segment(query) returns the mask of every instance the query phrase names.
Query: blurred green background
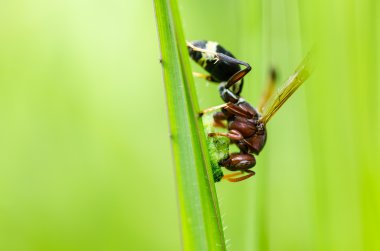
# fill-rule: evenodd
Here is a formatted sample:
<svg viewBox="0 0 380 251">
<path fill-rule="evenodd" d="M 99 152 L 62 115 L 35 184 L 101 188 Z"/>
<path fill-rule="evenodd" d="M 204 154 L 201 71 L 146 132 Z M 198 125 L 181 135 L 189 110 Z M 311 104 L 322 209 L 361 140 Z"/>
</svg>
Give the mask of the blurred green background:
<svg viewBox="0 0 380 251">
<path fill-rule="evenodd" d="M 180 250 L 180 240 L 175 187 L 168 132 L 168 125 L 152 1 L 111 0 L 107 1 L 68 0 L 64 1 L 28 0 L 11 1 L 3 0 L 0 6 L 0 250 Z M 185 32 L 188 40 L 205 39 L 218 41 L 242 60 L 249 62 L 253 67 L 252 73 L 247 76 L 243 96 L 253 104 L 257 104 L 269 65 L 277 66 L 281 82 L 289 76 L 310 48 L 316 45 L 319 56 L 316 69 L 311 79 L 304 84 L 269 123 L 267 146 L 257 159 L 256 177 L 240 183 L 220 182 L 217 186 L 229 250 L 380 250 L 380 128 L 379 79 L 380 5 L 377 1 L 327 0 L 212 1 L 184 0 L 179 2 Z M 200 108 L 222 103 L 214 85 L 198 80 Z M 194 64 L 194 70 L 202 71 Z"/>
</svg>

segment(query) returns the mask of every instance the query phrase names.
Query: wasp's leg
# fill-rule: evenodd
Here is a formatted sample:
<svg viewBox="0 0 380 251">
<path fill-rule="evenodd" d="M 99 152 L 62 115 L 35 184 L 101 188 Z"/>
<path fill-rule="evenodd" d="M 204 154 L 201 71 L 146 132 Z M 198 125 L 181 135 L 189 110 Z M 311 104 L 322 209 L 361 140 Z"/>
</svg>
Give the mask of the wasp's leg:
<svg viewBox="0 0 380 251">
<path fill-rule="evenodd" d="M 249 111 L 245 109 L 242 107 L 230 102 L 228 102 L 225 107 L 222 107 L 223 110 L 228 112 L 229 113 L 233 115 L 242 117 L 247 118 L 251 118 L 256 114 L 253 114 Z"/>
<path fill-rule="evenodd" d="M 230 174 L 223 175 L 222 179 L 227 179 L 240 175 L 244 174 L 244 172 L 243 171 L 239 171 L 239 172 L 230 173 Z"/>
<path fill-rule="evenodd" d="M 228 103 L 217 106 L 211 107 L 203 110 L 199 112 L 199 116 L 202 116 L 207 113 L 212 112 L 217 110 L 222 109 L 225 111 L 226 111 L 232 115 L 239 116 L 247 118 L 251 118 L 256 115 L 254 114 L 253 114 L 247 110 L 242 107 L 235 104 L 231 102 L 228 102 Z M 216 119 L 214 114 L 214 119 L 221 120 L 225 120 L 228 118 L 224 115 L 225 116 L 221 117 L 222 116 L 219 112 Z"/>
<path fill-rule="evenodd" d="M 261 114 L 264 108 L 271 97 L 275 90 L 275 86 L 277 78 L 277 73 L 274 67 L 271 67 L 270 72 L 269 70 L 269 75 L 266 86 L 261 96 L 261 98 L 260 102 L 258 106 L 258 110 Z"/>
<path fill-rule="evenodd" d="M 249 178 L 253 176 L 254 174 L 255 176 L 255 172 L 250 170 L 247 170 L 244 172 L 249 173 L 247 175 L 236 178 L 227 178 L 228 181 L 233 182 L 239 182 Z"/>
<path fill-rule="evenodd" d="M 217 132 L 213 133 L 209 133 L 208 136 L 211 137 L 220 136 L 224 136 L 236 141 L 241 140 L 244 138 L 241 133 L 235 130 L 231 130 L 227 133 Z"/>
<path fill-rule="evenodd" d="M 226 86 L 224 86 L 228 89 L 229 88 L 241 79 L 248 73 L 250 72 L 251 68 L 251 66 L 247 63 L 231 57 L 221 53 L 217 53 L 218 55 L 219 60 L 232 64 L 238 65 L 242 65 L 246 67 L 246 68 L 239 71 L 232 76 L 227 82 Z"/>
<path fill-rule="evenodd" d="M 220 83 L 218 82 L 210 75 L 205 74 L 196 72 L 193 72 L 193 76 L 204 79 L 210 82 L 216 83 Z"/>
<path fill-rule="evenodd" d="M 224 104 L 220 105 L 208 108 L 203 110 L 199 112 L 199 115 L 200 117 L 207 113 L 212 112 L 218 110 L 227 106 L 227 104 Z"/>
</svg>

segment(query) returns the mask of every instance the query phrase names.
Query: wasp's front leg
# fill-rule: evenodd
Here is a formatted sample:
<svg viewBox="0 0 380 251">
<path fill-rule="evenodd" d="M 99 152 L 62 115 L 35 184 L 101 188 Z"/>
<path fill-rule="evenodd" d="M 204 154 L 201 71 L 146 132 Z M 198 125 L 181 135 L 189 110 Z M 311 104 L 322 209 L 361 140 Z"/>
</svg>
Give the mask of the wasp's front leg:
<svg viewBox="0 0 380 251">
<path fill-rule="evenodd" d="M 243 135 L 238 131 L 234 130 L 231 130 L 227 133 L 218 132 L 210 133 L 208 135 L 209 137 L 222 136 L 230 138 L 232 140 L 238 141 L 244 139 Z"/>
<path fill-rule="evenodd" d="M 199 112 L 199 116 L 201 117 L 205 114 L 218 110 L 227 106 L 227 104 L 223 104 L 221 105 L 220 105 L 212 107 L 202 110 Z"/>
</svg>

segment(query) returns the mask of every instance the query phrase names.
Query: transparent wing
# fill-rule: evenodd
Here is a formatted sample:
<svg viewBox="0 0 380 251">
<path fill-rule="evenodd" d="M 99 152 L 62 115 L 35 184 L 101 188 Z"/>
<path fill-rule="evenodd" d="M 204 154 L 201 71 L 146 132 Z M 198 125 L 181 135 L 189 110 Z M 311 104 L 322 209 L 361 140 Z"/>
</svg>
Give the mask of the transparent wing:
<svg viewBox="0 0 380 251">
<path fill-rule="evenodd" d="M 259 120 L 266 124 L 272 117 L 288 99 L 298 88 L 301 84 L 305 82 L 310 75 L 312 70 L 311 53 L 309 53 L 300 64 L 295 71 L 282 86 L 270 99 L 267 103 L 263 110 L 261 119 Z"/>
</svg>

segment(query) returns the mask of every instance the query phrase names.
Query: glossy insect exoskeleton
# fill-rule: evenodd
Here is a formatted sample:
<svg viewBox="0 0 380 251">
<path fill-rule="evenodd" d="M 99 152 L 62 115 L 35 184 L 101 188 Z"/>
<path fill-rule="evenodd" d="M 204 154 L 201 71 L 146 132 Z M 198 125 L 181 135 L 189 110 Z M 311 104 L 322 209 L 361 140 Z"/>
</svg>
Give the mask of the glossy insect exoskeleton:
<svg viewBox="0 0 380 251">
<path fill-rule="evenodd" d="M 206 75 L 198 73 L 195 74 L 196 76 L 207 79 L 209 81 L 218 83 L 225 82 L 230 80 L 235 82 L 227 87 L 235 94 L 238 95 L 241 93 L 243 86 L 243 79 L 244 75 L 248 73 L 252 68 L 246 63 L 238 60 L 228 51 L 216 42 L 209 41 L 203 40 L 197 41 L 192 41 L 188 43 L 188 48 L 190 57 L 198 64 L 207 71 L 211 75 Z M 209 52 L 218 53 L 221 55 L 225 55 L 227 60 L 223 60 L 223 59 L 215 61 L 215 56 L 205 53 L 205 51 Z M 237 80 L 230 78 L 239 72 L 241 73 L 235 77 L 240 78 Z M 246 68 L 242 71 L 240 65 L 244 65 Z M 200 51 L 200 49 L 204 51 Z"/>
<path fill-rule="evenodd" d="M 219 88 L 220 95 L 226 104 L 221 110 L 221 112 L 217 112 L 213 115 L 215 123 L 218 125 L 222 124 L 222 121 L 227 121 L 228 133 L 210 133 L 209 136 L 224 136 L 230 138 L 231 142 L 237 145 L 240 150 L 240 153 L 232 153 L 227 158 L 220 161 L 220 165 L 231 171 L 241 171 L 249 174 L 238 178 L 229 178 L 230 181 L 240 181 L 252 176 L 256 173 L 250 169 L 255 166 L 256 162 L 255 158 L 252 154 L 258 155 L 263 148 L 266 142 L 266 131 L 265 124 L 260 121 L 261 116 L 256 109 L 252 107 L 249 103 L 242 98 L 237 96 L 227 89 L 221 84 Z"/>
<path fill-rule="evenodd" d="M 204 68 L 211 75 L 207 76 L 197 73 L 196 75 L 211 81 L 220 83 L 219 88 L 220 97 L 226 102 L 221 111 L 214 114 L 214 120 L 216 125 L 223 126 L 223 121 L 227 120 L 228 133 L 210 133 L 209 137 L 218 136 L 225 136 L 231 139 L 231 142 L 236 144 L 240 148 L 240 153 L 232 153 L 227 158 L 220 160 L 219 164 L 231 171 L 241 171 L 249 174 L 239 178 L 229 178 L 230 181 L 239 181 L 247 178 L 255 174 L 250 168 L 251 168 L 257 163 L 252 153 L 258 154 L 265 144 L 266 136 L 265 125 L 259 122 L 259 113 L 247 102 L 239 96 L 243 85 L 243 77 L 252 69 L 248 63 L 238 60 L 229 52 L 217 43 L 208 41 L 193 41 L 188 44 L 189 53 L 192 59 Z M 240 65 L 246 66 L 242 71 Z"/>
<path fill-rule="evenodd" d="M 266 140 L 266 124 L 275 113 L 294 92 L 308 77 L 310 73 L 306 66 L 310 58 L 307 57 L 296 70 L 277 94 L 272 98 L 276 76 L 275 70 L 271 70 L 267 88 L 259 105 L 257 110 L 240 96 L 243 78 L 251 69 L 250 65 L 233 57 L 232 54 L 216 43 L 207 41 L 195 41 L 187 44 L 189 51 L 191 57 L 207 71 L 212 75 L 207 76 L 197 73 L 195 75 L 214 82 L 219 82 L 219 94 L 225 104 L 207 109 L 203 110 L 200 114 L 202 114 L 220 109 L 222 110 L 213 114 L 214 122 L 215 126 L 226 127 L 229 132 L 216 132 L 208 133 L 209 137 L 223 136 L 228 138 L 239 148 L 240 152 L 228 154 L 227 158 L 224 158 L 219 161 L 219 165 L 224 167 L 231 171 L 241 171 L 238 173 L 233 173 L 222 177 L 233 182 L 242 181 L 252 176 L 256 173 L 250 169 L 255 166 L 256 162 L 254 154 L 258 155 L 264 147 Z M 272 99 L 272 104 L 267 108 L 267 102 Z M 258 113 L 265 107 L 266 109 L 263 114 Z M 232 178 L 243 173 L 247 174 L 236 178 Z M 240 65 L 247 67 L 241 71 Z M 226 120 L 227 125 L 223 124 Z"/>
</svg>

